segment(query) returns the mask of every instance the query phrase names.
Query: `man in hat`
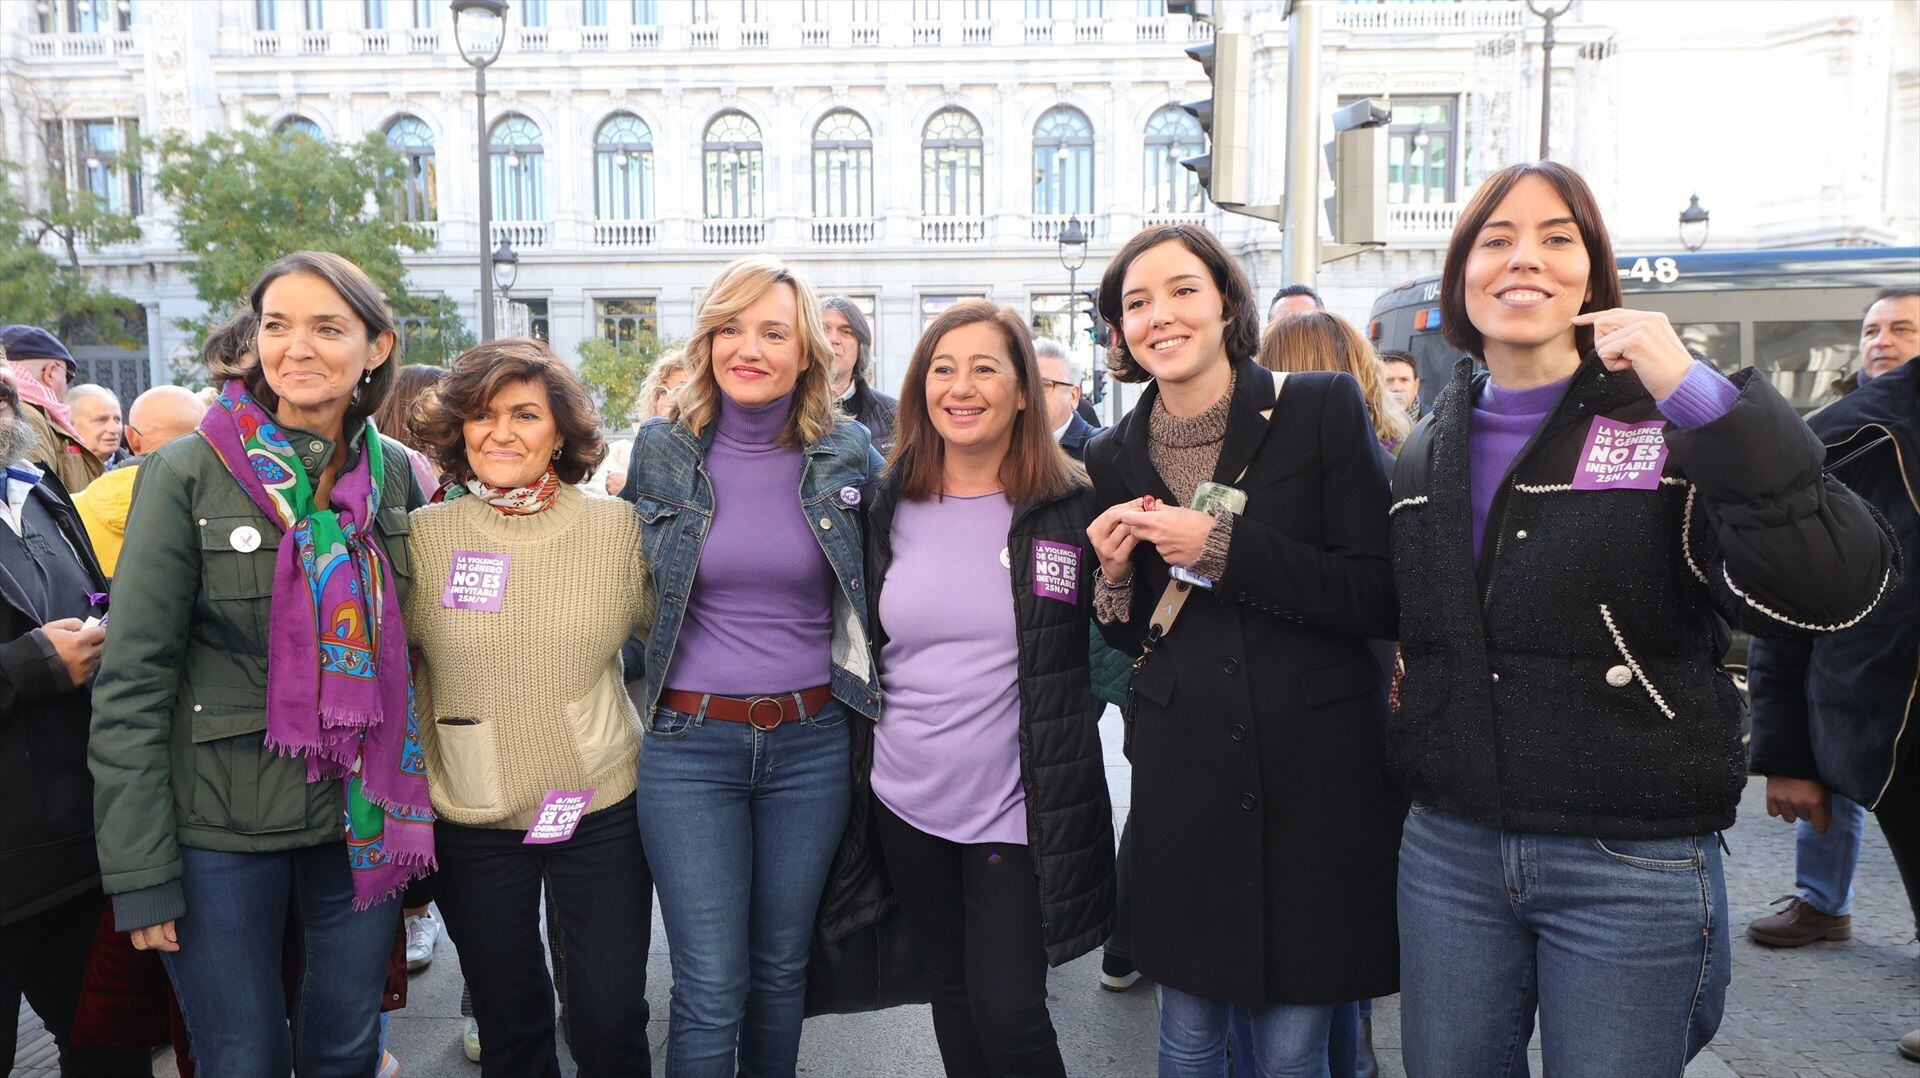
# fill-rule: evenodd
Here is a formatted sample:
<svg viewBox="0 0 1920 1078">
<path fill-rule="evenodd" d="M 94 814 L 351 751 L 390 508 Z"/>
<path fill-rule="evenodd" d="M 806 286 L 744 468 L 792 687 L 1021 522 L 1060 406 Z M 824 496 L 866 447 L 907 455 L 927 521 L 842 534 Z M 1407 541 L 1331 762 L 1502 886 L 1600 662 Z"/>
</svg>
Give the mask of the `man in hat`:
<svg viewBox="0 0 1920 1078">
<path fill-rule="evenodd" d="M 30 456 L 58 477 L 69 493 L 78 493 L 104 472 L 104 464 L 87 446 L 64 402 L 78 366 L 67 349 L 55 335 L 36 326 L 16 325 L 0 326 L 0 358 L 6 359 L 21 400 L 21 415 L 34 428 L 38 441 Z"/>
</svg>

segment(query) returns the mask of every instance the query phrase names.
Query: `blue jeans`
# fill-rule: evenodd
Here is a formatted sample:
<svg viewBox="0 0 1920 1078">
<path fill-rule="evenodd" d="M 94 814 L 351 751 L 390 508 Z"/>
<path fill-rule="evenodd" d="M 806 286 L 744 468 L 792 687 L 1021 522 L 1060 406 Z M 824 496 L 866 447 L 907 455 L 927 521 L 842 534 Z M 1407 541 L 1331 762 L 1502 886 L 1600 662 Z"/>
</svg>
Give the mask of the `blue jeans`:
<svg viewBox="0 0 1920 1078">
<path fill-rule="evenodd" d="M 1831 799 L 1831 819 L 1827 832 L 1823 835 L 1815 831 L 1811 824 L 1802 819 L 1796 826 L 1796 886 L 1799 897 L 1818 910 L 1833 916 L 1849 916 L 1853 894 L 1852 881 L 1862 844 L 1866 810 L 1855 802 L 1834 793 Z"/>
<path fill-rule="evenodd" d="M 1234 1061 L 1232 1074 L 1264 1078 L 1328 1078 L 1327 1043 L 1335 1005 L 1277 1005 L 1258 1011 L 1206 999 L 1163 985 L 1159 989 L 1160 1017 L 1158 1051 L 1159 1078 L 1225 1078 L 1229 1073 L 1229 1043 L 1231 1026 L 1236 1049 L 1244 1050 L 1244 1056 Z"/>
<path fill-rule="evenodd" d="M 283 852 L 243 853 L 181 847 L 186 911 L 177 921 L 179 951 L 162 955 L 188 1029 L 196 1071 L 205 1078 L 283 1076 L 296 1070 L 303 1078 L 364 1078 L 378 1070 L 379 1016 L 388 958 L 395 942 L 400 903 L 396 897 L 363 912 L 352 909 L 353 890 L 344 842 Z M 290 1029 L 284 1002 L 282 967 L 286 917 L 291 909 L 299 921 L 301 976 Z"/>
<path fill-rule="evenodd" d="M 665 1066 L 672 1078 L 752 1077 L 794 1074 L 804 1010 L 805 973 L 813 922 L 831 862 L 846 825 L 851 797 L 847 709 L 835 699 L 807 719 L 763 732 L 753 727 L 660 708 L 650 717 L 639 772 L 637 812 L 669 942 L 673 977 Z"/>
<path fill-rule="evenodd" d="M 1679 1078 L 1687 1062 L 1708 1043 L 1721 1021 L 1730 971 L 1726 894 L 1719 846 L 1713 835 L 1637 840 L 1502 832 L 1416 803 L 1405 822 L 1397 897 L 1401 940 L 1402 1044 L 1407 1073 L 1425 1076 L 1527 1076 L 1527 1049 L 1537 1008 L 1547 1075 L 1608 1074 Z"/>
</svg>

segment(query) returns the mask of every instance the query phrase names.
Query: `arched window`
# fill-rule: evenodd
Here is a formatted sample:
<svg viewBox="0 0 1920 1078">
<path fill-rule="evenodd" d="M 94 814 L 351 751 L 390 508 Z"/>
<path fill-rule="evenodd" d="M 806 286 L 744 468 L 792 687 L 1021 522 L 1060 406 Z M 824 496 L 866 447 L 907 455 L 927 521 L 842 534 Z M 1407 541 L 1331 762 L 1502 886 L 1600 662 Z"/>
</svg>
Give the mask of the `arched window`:
<svg viewBox="0 0 1920 1078">
<path fill-rule="evenodd" d="M 1153 113 L 1145 128 L 1142 168 L 1144 181 L 1143 204 L 1147 213 L 1198 213 L 1204 209 L 1203 191 L 1197 175 L 1181 165 L 1181 161 L 1207 152 L 1205 135 L 1196 119 L 1177 105 L 1168 105 Z"/>
<path fill-rule="evenodd" d="M 544 158 L 541 132 L 533 121 L 521 115 L 507 115 L 493 125 L 489 139 L 490 163 L 495 219 L 503 221 L 544 221 Z"/>
<path fill-rule="evenodd" d="M 870 126 L 857 113 L 843 109 L 830 112 L 815 126 L 813 146 L 814 217 L 827 219 L 866 218 L 873 216 L 872 178 L 873 174 L 873 147 Z"/>
<path fill-rule="evenodd" d="M 654 179 L 650 128 L 638 117 L 629 113 L 617 113 L 606 120 L 599 129 L 595 142 L 596 217 L 602 220 L 646 220 L 652 218 Z"/>
<path fill-rule="evenodd" d="M 402 221 L 437 221 L 437 184 L 435 152 L 431 130 L 418 117 L 403 115 L 392 121 L 384 131 L 387 144 L 401 155 L 402 160 L 390 201 L 390 213 Z"/>
<path fill-rule="evenodd" d="M 1093 211 L 1093 182 L 1094 154 L 1092 126 L 1083 114 L 1073 107 L 1059 106 L 1045 113 L 1035 125 L 1033 143 L 1034 192 L 1033 213 L 1047 215 L 1088 214 Z"/>
<path fill-rule="evenodd" d="M 924 128 L 922 146 L 923 216 L 984 216 L 983 177 L 983 141 L 981 127 L 969 112 L 950 107 L 934 115 Z"/>
<path fill-rule="evenodd" d="M 292 115 L 281 121 L 276 128 L 276 133 L 285 139 L 300 135 L 309 137 L 316 142 L 326 142 L 326 137 L 316 122 L 304 116 Z"/>
<path fill-rule="evenodd" d="M 718 115 L 708 126 L 703 143 L 705 186 L 705 215 L 707 219 L 758 219 L 762 217 L 763 150 L 760 129 L 752 119 L 739 111 L 727 111 Z"/>
</svg>

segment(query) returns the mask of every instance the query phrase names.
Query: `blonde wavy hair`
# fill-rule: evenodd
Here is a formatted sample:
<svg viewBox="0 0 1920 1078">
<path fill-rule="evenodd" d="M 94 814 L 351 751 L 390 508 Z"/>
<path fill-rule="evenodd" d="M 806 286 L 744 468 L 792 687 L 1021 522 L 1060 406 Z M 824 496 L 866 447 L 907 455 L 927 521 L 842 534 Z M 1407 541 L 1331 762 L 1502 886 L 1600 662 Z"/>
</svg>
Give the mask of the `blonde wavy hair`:
<svg viewBox="0 0 1920 1078">
<path fill-rule="evenodd" d="M 1394 446 L 1405 440 L 1413 424 L 1404 407 L 1386 390 L 1383 368 L 1370 343 L 1347 320 L 1327 311 L 1308 311 L 1282 317 L 1269 324 L 1261 336 L 1256 360 L 1267 369 L 1286 372 L 1331 371 L 1348 373 L 1358 381 L 1378 440 Z"/>
<path fill-rule="evenodd" d="M 795 383 L 794 402 L 780 442 L 793 448 L 820 442 L 832 429 L 837 419 L 830 392 L 832 355 L 823 324 L 820 299 L 811 284 L 791 266 L 770 257 L 754 256 L 734 261 L 722 269 L 702 297 L 695 316 L 694 332 L 685 350 L 689 380 L 679 393 L 677 422 L 699 436 L 718 418 L 721 391 L 712 368 L 712 342 L 718 331 L 773 288 L 784 283 L 795 292 L 795 332 L 800 345 L 802 368 Z"/>
<path fill-rule="evenodd" d="M 688 369 L 688 350 L 684 347 L 672 350 L 661 356 L 652 367 L 644 380 L 637 398 L 640 413 L 635 420 L 636 425 L 644 422 L 655 415 L 655 403 L 663 390 L 666 379 L 673 373 L 685 373 Z M 670 406 L 669 417 L 677 416 L 679 407 L 676 403 Z"/>
</svg>

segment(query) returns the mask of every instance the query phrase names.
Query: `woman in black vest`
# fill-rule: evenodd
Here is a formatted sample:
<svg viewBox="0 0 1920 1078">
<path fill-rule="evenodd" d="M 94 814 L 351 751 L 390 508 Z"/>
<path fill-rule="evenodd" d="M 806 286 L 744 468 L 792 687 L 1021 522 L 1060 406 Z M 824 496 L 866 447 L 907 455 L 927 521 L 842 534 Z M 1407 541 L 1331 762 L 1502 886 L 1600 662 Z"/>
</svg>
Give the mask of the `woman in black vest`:
<svg viewBox="0 0 1920 1078">
<path fill-rule="evenodd" d="M 1124 651 L 1148 653 L 1133 675 L 1127 720 L 1133 772 L 1132 954 L 1141 972 L 1161 985 L 1160 1074 L 1223 1074 L 1230 1007 L 1250 1011 L 1255 1068 L 1262 1074 L 1325 1074 L 1329 1024 L 1335 1004 L 1397 991 L 1393 886 L 1402 807 L 1386 787 L 1383 736 L 1387 681 L 1366 640 L 1393 636 L 1396 618 L 1386 535 L 1387 482 L 1359 388 L 1349 375 L 1317 371 L 1279 377 L 1254 363 L 1259 322 L 1249 283 L 1219 242 L 1198 226 L 1144 230 L 1121 249 L 1101 281 L 1100 314 L 1120 331 L 1107 361 L 1119 381 L 1153 381 L 1131 413 L 1090 443 L 1086 462 L 1104 510 L 1088 531 L 1102 566 L 1095 611 L 1109 640 Z M 1173 587 L 1175 567 L 1209 585 Z M 1163 597 L 1185 603 L 1166 630 Z M 1198 494 L 1212 512 L 1189 509 Z"/>
<path fill-rule="evenodd" d="M 1610 243 L 1588 186 L 1565 165 L 1515 165 L 1486 179 L 1454 230 L 1441 283 L 1442 323 L 1451 343 L 1470 353 L 1401 452 L 1395 469 L 1392 538 L 1406 675 L 1389 737 L 1394 761 L 1414 800 L 1402 845 L 1399 887 L 1405 1066 L 1414 1074 L 1521 1074 L 1537 1008 L 1546 1072 L 1677 1076 L 1717 1029 L 1730 973 L 1726 899 L 1717 832 L 1731 825 L 1746 780 L 1739 693 L 1717 664 L 1727 642 L 1721 615 L 1759 635 L 1816 635 L 1864 618 L 1889 582 L 1892 544 L 1855 496 L 1821 476 L 1822 447 L 1767 379 L 1748 369 L 1728 379 L 1692 359 L 1664 316 L 1622 309 Z"/>
</svg>

